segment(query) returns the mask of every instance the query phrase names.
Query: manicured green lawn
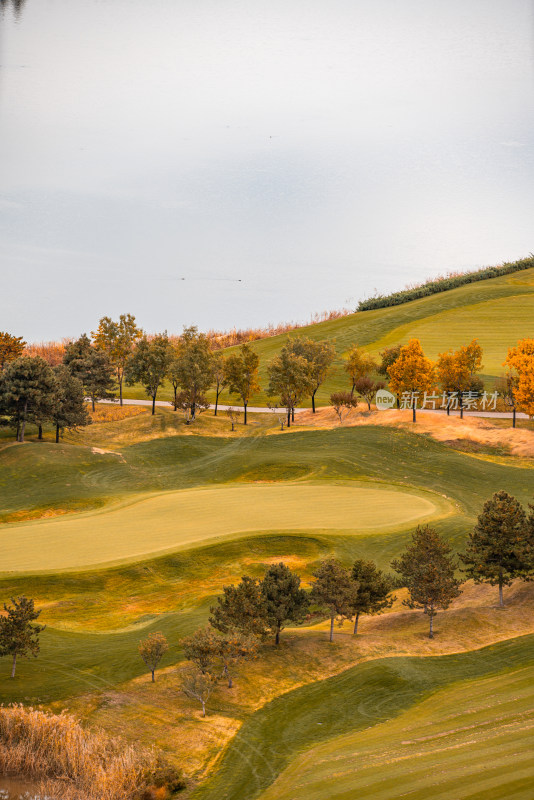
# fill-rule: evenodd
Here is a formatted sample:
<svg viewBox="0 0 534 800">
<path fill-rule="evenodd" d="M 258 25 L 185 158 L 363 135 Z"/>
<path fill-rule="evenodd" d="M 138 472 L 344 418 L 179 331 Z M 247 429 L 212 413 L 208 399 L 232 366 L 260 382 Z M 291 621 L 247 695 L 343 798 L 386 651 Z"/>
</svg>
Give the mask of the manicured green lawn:
<svg viewBox="0 0 534 800">
<path fill-rule="evenodd" d="M 532 681 L 534 674 L 534 636 L 527 636 L 460 655 L 419 658 L 400 657 L 367 662 L 328 679 L 280 696 L 247 719 L 229 746 L 214 777 L 194 793 L 195 800 L 254 800 L 294 800 L 298 798 L 347 800 L 354 797 L 390 800 L 403 796 L 425 800 L 429 797 L 462 798 L 486 797 L 508 799 L 517 795 L 508 793 L 510 786 L 527 800 L 527 787 L 534 779 L 534 762 L 531 756 L 531 718 L 521 714 L 531 711 Z M 440 737 L 425 742 L 423 730 L 429 735 L 451 732 L 451 752 L 443 750 L 438 757 L 436 749 L 444 745 Z M 399 751 L 412 760 L 413 774 L 408 763 L 394 761 L 394 753 Z M 496 692 L 495 702 L 478 681 L 492 679 L 485 687 Z M 472 724 L 471 736 L 455 727 Z M 493 729 L 495 738 L 488 734 L 488 727 Z M 423 738 L 414 747 L 412 739 Z M 481 781 L 480 786 L 473 786 L 472 780 Z M 281 773 L 279 782 L 268 789 Z M 434 699 L 429 695 L 442 692 Z"/>
<path fill-rule="evenodd" d="M 0 528 L 0 543 L 3 571 L 26 573 L 34 571 L 50 572 L 144 559 L 156 553 L 194 547 L 206 540 L 217 540 L 230 536 L 251 537 L 256 531 L 297 530 L 308 532 L 346 529 L 352 535 L 388 532 L 447 514 L 452 511 L 439 495 L 409 493 L 389 485 L 321 484 L 278 483 L 271 485 L 246 485 L 196 489 L 159 494 L 97 512 L 19 524 L 14 528 Z"/>
</svg>

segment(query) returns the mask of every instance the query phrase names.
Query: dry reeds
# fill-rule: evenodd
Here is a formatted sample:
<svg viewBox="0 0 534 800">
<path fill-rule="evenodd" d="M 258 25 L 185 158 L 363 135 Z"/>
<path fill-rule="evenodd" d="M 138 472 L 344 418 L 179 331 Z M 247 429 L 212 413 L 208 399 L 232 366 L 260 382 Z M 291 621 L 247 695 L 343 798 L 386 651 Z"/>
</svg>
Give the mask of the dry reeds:
<svg viewBox="0 0 534 800">
<path fill-rule="evenodd" d="M 51 797 L 71 798 L 75 800 L 130 800 L 149 796 L 162 781 L 157 779 L 164 773 L 166 781 L 177 783 L 178 774 L 164 763 L 155 751 L 132 746 L 117 738 L 111 739 L 101 731 L 88 731 L 83 729 L 77 719 L 65 712 L 57 715 L 19 705 L 0 708 L 0 774 L 13 775 L 41 782 L 41 792 Z"/>
</svg>

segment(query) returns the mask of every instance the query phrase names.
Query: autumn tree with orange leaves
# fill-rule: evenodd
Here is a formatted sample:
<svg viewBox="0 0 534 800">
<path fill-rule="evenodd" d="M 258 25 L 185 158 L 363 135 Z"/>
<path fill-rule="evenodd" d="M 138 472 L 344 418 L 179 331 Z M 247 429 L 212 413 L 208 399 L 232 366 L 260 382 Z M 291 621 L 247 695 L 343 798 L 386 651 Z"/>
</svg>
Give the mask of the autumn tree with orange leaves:
<svg viewBox="0 0 534 800">
<path fill-rule="evenodd" d="M 409 393 L 412 397 L 413 422 L 416 422 L 417 394 L 432 391 L 435 385 L 434 366 L 431 360 L 425 356 L 419 339 L 411 339 L 408 344 L 402 347 L 399 355 L 395 362 L 389 366 L 388 371 L 390 378 L 390 390 L 398 394 Z"/>
<path fill-rule="evenodd" d="M 509 348 L 507 357 L 505 363 L 515 374 L 517 378 L 515 389 L 515 399 L 518 407 L 530 416 L 534 416 L 534 339 L 530 338 L 526 338 L 519 341 L 516 347 Z"/>
</svg>

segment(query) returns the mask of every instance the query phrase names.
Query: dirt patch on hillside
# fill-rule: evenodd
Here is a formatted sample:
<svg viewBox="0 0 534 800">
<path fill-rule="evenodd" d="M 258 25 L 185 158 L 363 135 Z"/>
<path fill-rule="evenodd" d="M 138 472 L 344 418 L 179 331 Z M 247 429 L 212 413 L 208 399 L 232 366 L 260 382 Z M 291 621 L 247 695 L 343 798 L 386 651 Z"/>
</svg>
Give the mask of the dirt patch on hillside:
<svg viewBox="0 0 534 800">
<path fill-rule="evenodd" d="M 395 427 L 416 433 L 429 435 L 437 441 L 442 442 L 465 452 L 484 452 L 483 447 L 490 448 L 489 453 L 506 453 L 521 458 L 534 459 L 534 432 L 523 428 L 504 428 L 495 426 L 488 418 L 465 417 L 462 421 L 459 417 L 447 417 L 447 415 L 418 411 L 416 424 L 412 423 L 412 412 L 408 410 L 368 411 L 361 406 L 344 420 L 341 426 L 334 410 L 330 407 L 319 409 L 315 414 L 310 410 L 299 413 L 292 431 L 308 427 L 327 429 L 373 425 Z M 472 449 L 465 445 L 473 443 Z"/>
</svg>

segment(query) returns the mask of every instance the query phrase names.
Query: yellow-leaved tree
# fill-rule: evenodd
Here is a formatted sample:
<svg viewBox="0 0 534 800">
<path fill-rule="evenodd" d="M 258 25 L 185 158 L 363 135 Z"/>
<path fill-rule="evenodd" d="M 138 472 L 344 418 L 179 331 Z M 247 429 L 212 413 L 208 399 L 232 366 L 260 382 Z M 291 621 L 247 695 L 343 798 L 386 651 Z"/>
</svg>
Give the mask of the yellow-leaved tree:
<svg viewBox="0 0 534 800">
<path fill-rule="evenodd" d="M 390 377 L 389 387 L 391 391 L 400 394 L 409 393 L 413 415 L 413 422 L 416 421 L 417 396 L 426 392 L 432 392 L 435 385 L 434 366 L 432 361 L 425 356 L 420 341 L 416 339 L 411 339 L 408 344 L 402 347 L 399 355 L 395 362 L 388 367 L 388 373 Z"/>
<path fill-rule="evenodd" d="M 515 400 L 518 407 L 530 416 L 534 416 L 534 339 L 530 338 L 519 340 L 516 347 L 509 348 L 507 357 L 504 364 L 516 373 L 517 379 L 515 390 Z"/>
</svg>

